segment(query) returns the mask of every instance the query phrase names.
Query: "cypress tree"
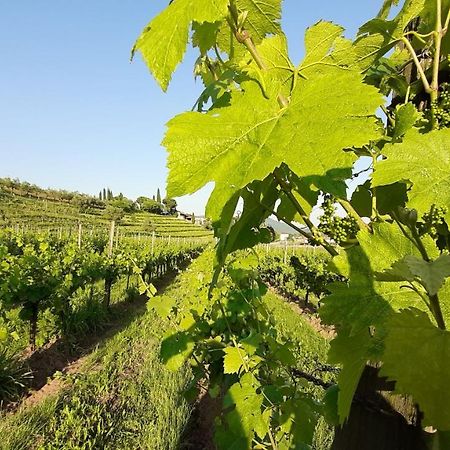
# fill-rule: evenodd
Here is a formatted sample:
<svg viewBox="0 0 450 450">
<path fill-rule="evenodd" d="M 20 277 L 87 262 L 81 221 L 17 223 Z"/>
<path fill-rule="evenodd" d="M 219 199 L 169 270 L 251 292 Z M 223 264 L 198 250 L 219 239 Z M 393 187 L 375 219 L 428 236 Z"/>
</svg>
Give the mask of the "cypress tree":
<svg viewBox="0 0 450 450">
<path fill-rule="evenodd" d="M 100 191 L 99 194 L 99 199 L 102 200 L 102 191 Z"/>
<path fill-rule="evenodd" d="M 159 203 L 161 203 L 161 197 L 160 190 L 158 187 L 157 192 L 157 197 L 156 201 Z"/>
<path fill-rule="evenodd" d="M 106 190 L 107 189 L 103 188 L 103 200 L 106 201 L 107 199 Z"/>
</svg>

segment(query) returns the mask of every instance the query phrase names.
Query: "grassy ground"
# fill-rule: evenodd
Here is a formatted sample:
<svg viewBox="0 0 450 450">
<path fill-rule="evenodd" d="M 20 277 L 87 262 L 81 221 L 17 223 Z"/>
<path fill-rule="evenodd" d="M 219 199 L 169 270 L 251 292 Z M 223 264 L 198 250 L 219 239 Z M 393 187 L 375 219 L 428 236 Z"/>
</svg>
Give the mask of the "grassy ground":
<svg viewBox="0 0 450 450">
<path fill-rule="evenodd" d="M 21 409 L 14 414 L 6 415 L 0 420 L 0 450 L 18 450 L 37 449 L 42 450 L 71 449 L 75 450 L 118 449 L 173 450 L 180 447 L 180 441 L 190 417 L 190 407 L 184 399 L 182 392 L 190 379 L 190 371 L 186 367 L 175 373 L 167 371 L 158 359 L 159 343 L 167 324 L 150 311 L 132 321 L 128 327 L 105 343 L 87 359 L 78 372 L 64 378 L 61 382 L 65 387 L 47 396 L 39 403 L 31 407 Z M 328 342 L 318 334 L 304 318 L 297 314 L 278 296 L 270 292 L 265 297 L 266 304 L 276 318 L 279 330 L 295 344 L 300 369 L 306 370 L 326 360 Z M 210 255 L 209 251 L 197 260 L 169 286 L 161 298 L 161 302 L 175 296 L 188 298 L 198 294 L 193 278 L 211 269 Z M 322 423 L 318 430 L 318 438 L 315 450 L 324 450 L 328 448 L 331 431 Z"/>
<path fill-rule="evenodd" d="M 23 408 L 14 414 L 3 417 L 0 426 L 0 448 L 4 450 L 35 449 L 123 449 L 132 448 L 163 450 L 176 448 L 178 439 L 189 417 L 189 408 L 181 393 L 190 376 L 188 370 L 184 369 L 174 374 L 166 370 L 158 360 L 159 348 L 158 335 L 164 324 L 152 314 L 144 314 L 123 331 L 107 342 L 89 357 L 80 372 L 65 379 L 65 388 L 30 408 Z"/>
</svg>

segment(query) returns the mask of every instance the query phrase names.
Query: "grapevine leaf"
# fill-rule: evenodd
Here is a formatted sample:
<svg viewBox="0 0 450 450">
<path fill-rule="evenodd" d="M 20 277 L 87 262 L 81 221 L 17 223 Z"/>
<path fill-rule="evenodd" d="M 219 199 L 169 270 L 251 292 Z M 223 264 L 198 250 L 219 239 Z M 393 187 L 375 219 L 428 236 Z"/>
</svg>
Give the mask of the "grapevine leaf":
<svg viewBox="0 0 450 450">
<path fill-rule="evenodd" d="M 248 15 L 245 24 L 244 24 L 251 36 L 253 40 L 257 43 L 261 42 L 267 35 L 275 35 L 281 32 L 280 24 L 281 16 L 281 0 L 236 0 L 236 5 L 240 11 L 247 11 Z"/>
<path fill-rule="evenodd" d="M 305 37 L 305 57 L 300 66 L 300 70 L 312 65 L 315 65 L 325 61 L 330 54 L 331 51 L 334 50 L 333 46 L 337 38 L 341 36 L 344 30 L 341 26 L 325 21 L 319 21 L 317 24 L 307 29 Z"/>
<path fill-rule="evenodd" d="M 450 332 L 441 330 L 434 326 L 424 312 L 414 309 L 409 309 L 393 315 L 388 323 L 388 334 L 386 340 L 381 375 L 396 381 L 396 391 L 405 394 L 411 394 L 418 403 L 424 414 L 424 425 L 432 425 L 441 430 L 450 430 L 450 392 L 447 383 L 450 378 Z M 421 370 L 410 370 L 420 365 Z"/>
<path fill-rule="evenodd" d="M 234 409 L 226 415 L 226 419 L 231 432 L 238 437 L 245 438 L 249 445 L 253 437 L 255 428 L 259 426 L 262 419 L 261 407 L 263 402 L 263 395 L 256 392 L 261 386 L 254 376 L 250 373 L 246 373 L 241 377 L 239 382 L 235 383 L 226 394 L 224 400 L 224 409 L 234 405 Z"/>
<path fill-rule="evenodd" d="M 354 43 L 352 47 L 355 58 L 356 65 L 363 71 L 365 71 L 373 66 L 373 64 L 391 50 L 403 35 L 404 30 L 411 21 L 421 13 L 425 0 L 406 0 L 402 8 L 393 20 L 385 20 L 391 6 L 389 1 L 386 5 L 388 8 L 383 8 L 379 17 L 368 22 L 361 27 L 358 33 L 358 38 Z"/>
<path fill-rule="evenodd" d="M 323 403 L 323 413 L 324 417 L 328 423 L 335 425 L 339 424 L 338 406 L 339 392 L 339 388 L 336 384 L 326 390 L 322 403 Z"/>
<path fill-rule="evenodd" d="M 383 6 L 378 14 L 378 17 L 382 19 L 386 19 L 388 16 L 393 6 L 399 5 L 398 4 L 400 0 L 384 0 Z"/>
<path fill-rule="evenodd" d="M 412 281 L 418 277 L 430 296 L 436 295 L 444 283 L 446 278 L 450 276 L 450 255 L 441 255 L 435 261 L 428 262 L 416 257 L 410 255 L 397 262 L 389 269 L 378 275 L 378 279 L 386 281 Z"/>
<path fill-rule="evenodd" d="M 377 273 L 376 276 L 377 280 L 381 281 L 392 282 L 408 281 L 410 282 L 414 281 L 415 277 L 413 273 L 412 273 L 408 264 L 406 258 L 396 262 L 388 269 L 380 273 Z"/>
<path fill-rule="evenodd" d="M 258 333 L 256 333 L 252 332 L 249 336 L 242 340 L 241 343 L 247 354 L 251 356 L 254 355 L 263 339 L 263 337 Z"/>
<path fill-rule="evenodd" d="M 285 448 L 293 448 L 301 450 L 307 450 L 311 448 L 312 443 L 318 419 L 317 405 L 309 399 L 305 398 L 302 398 L 295 401 L 289 400 L 285 402 L 282 407 L 282 415 L 280 419 L 281 425 L 281 430 L 285 433 L 289 435 L 291 446 Z"/>
<path fill-rule="evenodd" d="M 186 332 L 177 332 L 172 330 L 167 333 L 161 344 L 160 357 L 170 371 L 176 371 L 182 367 L 182 366 L 189 357 L 194 349 L 194 342 L 191 336 Z"/>
<path fill-rule="evenodd" d="M 406 0 L 402 8 L 394 20 L 395 26 L 393 33 L 393 37 L 397 39 L 401 37 L 406 27 L 410 24 L 412 20 L 418 17 L 423 11 L 424 7 L 426 3 L 431 3 L 427 0 Z"/>
<path fill-rule="evenodd" d="M 450 276 L 450 256 L 443 254 L 433 261 L 427 262 L 419 258 L 409 257 L 407 261 L 411 271 L 415 275 L 420 278 L 426 290 L 432 296 L 438 293 L 444 283 L 446 278 Z"/>
<path fill-rule="evenodd" d="M 266 220 L 271 214 L 279 194 L 276 183 L 272 177 L 269 177 L 262 181 L 256 181 L 243 190 L 241 195 L 244 201 L 244 205 L 242 213 L 238 220 L 232 225 L 226 237 L 219 242 L 217 249 L 217 253 L 219 265 L 223 264 L 228 254 L 240 249 L 244 249 L 255 245 L 262 242 L 268 243 L 272 240 L 272 236 L 268 230 L 262 226 Z"/>
<path fill-rule="evenodd" d="M 407 103 L 396 108 L 395 119 L 395 126 L 393 132 L 393 138 L 396 139 L 401 137 L 413 127 L 417 120 L 419 115 L 415 107 L 412 103 Z"/>
<path fill-rule="evenodd" d="M 450 325 L 450 278 L 446 278 L 444 285 L 439 292 L 439 302 L 440 300 L 441 307 L 445 322 Z"/>
<path fill-rule="evenodd" d="M 155 311 L 159 316 L 163 318 L 167 318 L 170 314 L 172 310 L 176 303 L 176 297 L 160 296 L 154 296 L 147 304 L 147 309 Z"/>
<path fill-rule="evenodd" d="M 395 183 L 385 186 L 379 186 L 375 188 L 376 194 L 376 205 L 378 213 L 382 215 L 388 214 L 400 207 L 405 207 L 407 200 L 407 186 L 403 183 Z M 362 217 L 370 217 L 372 213 L 373 191 L 370 185 L 370 181 L 368 181 L 357 188 L 352 196 L 351 202 L 357 213 Z"/>
<path fill-rule="evenodd" d="M 446 206 L 450 205 L 450 154 L 448 150 L 448 144 L 450 140 L 450 129 L 444 129 L 423 135 L 413 131 L 409 132 L 402 143 L 385 146 L 384 155 L 387 159 L 377 163 L 373 179 L 373 186 L 386 185 L 397 182 L 412 182 L 412 187 L 408 194 L 409 200 L 408 207 L 417 209 L 421 213 L 427 212 L 431 205 Z M 405 172 L 405 163 L 409 169 Z"/>
<path fill-rule="evenodd" d="M 418 31 L 425 34 L 435 30 L 436 19 L 437 15 L 437 7 L 438 3 L 435 1 L 426 1 L 423 10 L 421 14 L 421 20 Z M 450 35 L 448 32 L 444 34 L 442 41 L 442 50 L 443 54 L 450 54 Z M 441 5 L 442 17 L 445 18 L 450 10 L 450 0 L 442 0 Z"/>
<path fill-rule="evenodd" d="M 359 37 L 353 44 L 349 50 L 347 59 L 349 65 L 358 67 L 361 71 L 365 71 L 372 67 L 378 59 L 391 49 L 390 39 L 381 34 L 368 34 Z"/>
<path fill-rule="evenodd" d="M 231 106 L 203 114 L 192 112 L 182 114 L 169 121 L 168 131 L 163 143 L 169 151 L 168 165 L 170 173 L 168 183 L 169 196 L 175 197 L 195 192 L 211 180 L 223 185 L 232 187 L 237 191 L 255 179 L 263 179 L 280 161 L 264 143 L 279 119 L 278 105 L 275 100 L 267 100 L 260 95 L 258 87 L 254 83 L 246 85 L 246 92 L 236 94 L 232 99 Z"/>
<path fill-rule="evenodd" d="M 213 181 L 239 189 L 256 179 L 262 179 L 284 161 L 299 176 L 322 175 L 332 168 L 345 168 L 351 166 L 355 158 L 350 152 L 343 152 L 344 148 L 363 145 L 379 136 L 377 122 L 372 114 L 383 100 L 375 88 L 363 84 L 359 74 L 329 66 L 313 78 L 299 81 L 292 94 L 292 100 L 288 107 L 280 111 L 276 101 L 263 98 L 254 84 L 246 84 L 245 92 L 235 95 L 230 106 L 204 114 L 192 112 L 180 115 L 169 122 L 169 129 L 163 143 L 169 151 L 168 167 L 170 171 L 168 185 L 169 195 L 175 197 L 195 192 L 208 182 Z M 318 98 L 328 98 L 326 103 L 317 102 Z M 333 96 L 327 96 L 331 89 Z"/>
<path fill-rule="evenodd" d="M 266 409 L 261 415 L 258 420 L 256 420 L 254 429 L 257 436 L 263 439 L 265 438 L 269 430 L 270 425 L 271 411 L 270 409 Z"/>
<path fill-rule="evenodd" d="M 342 369 L 338 376 L 338 384 L 339 388 L 338 399 L 338 411 L 339 423 L 343 423 L 349 414 L 354 394 L 365 366 L 369 358 L 370 350 L 373 343 L 368 330 L 364 329 L 360 330 L 357 334 L 350 335 L 347 330 L 343 329 L 331 343 L 328 359 L 331 364 L 342 364 Z"/>
<path fill-rule="evenodd" d="M 377 205 L 377 209 L 380 214 L 388 214 L 397 209 L 397 207 L 405 207 L 407 200 L 407 189 L 406 184 L 402 183 L 396 183 L 385 186 L 380 186 L 376 188 Z"/>
<path fill-rule="evenodd" d="M 153 75 L 164 91 L 167 89 L 173 73 L 182 59 L 187 47 L 190 26 L 193 21 L 199 23 L 208 22 L 212 23 L 220 21 L 226 17 L 227 13 L 228 0 L 174 0 L 163 11 L 150 22 L 136 42 L 131 55 L 139 51 Z"/>
<path fill-rule="evenodd" d="M 246 354 L 244 350 L 236 347 L 229 347 L 224 350 L 225 354 L 224 359 L 224 373 L 229 374 L 238 373 L 243 364 L 245 360 Z"/>
<path fill-rule="evenodd" d="M 351 203 L 356 212 L 362 217 L 371 217 L 372 213 L 372 194 L 370 188 L 370 181 L 366 181 L 363 185 L 358 186 L 353 194 L 351 199 Z"/>
<path fill-rule="evenodd" d="M 192 39 L 192 44 L 200 49 L 200 54 L 205 55 L 209 49 L 210 49 L 215 45 L 218 31 L 220 26 L 220 22 L 216 22 L 212 23 L 208 22 L 200 23 L 194 22 L 192 25 L 193 32 Z"/>
<path fill-rule="evenodd" d="M 373 225 L 374 231 L 373 235 L 367 231 L 360 231 L 357 236 L 360 243 L 360 247 L 353 247 L 346 252 L 347 261 L 345 264 L 343 256 L 339 258 L 338 265 L 341 273 L 350 278 L 349 283 L 336 283 L 331 285 L 329 289 L 332 294 L 324 299 L 324 304 L 320 310 L 321 317 L 327 323 L 338 324 L 349 327 L 355 334 L 370 326 L 383 323 L 385 319 L 393 310 L 401 307 L 416 306 L 420 300 L 415 292 L 401 288 L 401 283 L 390 283 L 374 280 L 374 272 L 380 272 L 392 266 L 399 258 L 409 255 L 420 255 L 415 247 L 401 232 L 397 225 L 393 224 L 382 223 Z M 373 252 L 374 247 L 377 251 Z"/>
<path fill-rule="evenodd" d="M 240 192 L 231 187 L 226 184 L 216 184 L 216 185 L 208 201 L 206 208 L 206 215 L 212 220 L 215 227 L 219 231 L 217 234 L 218 236 L 226 234 L 228 232 L 233 220 L 234 215 L 238 201 Z"/>
<path fill-rule="evenodd" d="M 216 444 L 219 450 L 248 450 L 249 446 L 248 440 L 246 436 L 237 435 L 233 433 L 228 429 L 220 425 L 215 427 L 215 436 L 214 436 Z"/>
</svg>

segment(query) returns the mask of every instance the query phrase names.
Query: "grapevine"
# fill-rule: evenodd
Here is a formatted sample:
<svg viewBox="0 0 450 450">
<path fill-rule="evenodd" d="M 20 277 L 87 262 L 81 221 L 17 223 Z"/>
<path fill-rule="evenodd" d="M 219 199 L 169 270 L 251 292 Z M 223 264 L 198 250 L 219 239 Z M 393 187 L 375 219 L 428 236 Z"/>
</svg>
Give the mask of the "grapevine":
<svg viewBox="0 0 450 450">
<path fill-rule="evenodd" d="M 215 186 L 207 207 L 217 240 L 215 263 L 209 301 L 185 310 L 169 309 L 173 326 L 162 346 L 162 359 L 175 369 L 188 360 L 213 394 L 221 393 L 224 400 L 215 435 L 220 448 L 311 448 L 317 416 L 323 414 L 335 429 L 335 449 L 370 448 L 375 441 L 388 450 L 405 446 L 420 450 L 426 440 L 442 450 L 450 424 L 450 392 L 446 383 L 450 377 L 449 297 L 450 259 L 447 242 L 449 191 L 449 90 L 442 73 L 448 70 L 449 4 L 441 1 L 384 1 L 377 17 L 362 26 L 354 42 L 344 38 L 342 26 L 321 21 L 306 30 L 304 59 L 298 66 L 291 61 L 281 23 L 281 1 L 199 0 L 189 9 L 182 0 L 175 0 L 144 29 L 135 46 L 163 90 L 167 89 L 174 71 L 183 58 L 190 36 L 202 62 L 196 69 L 206 87 L 198 103 L 200 111 L 183 113 L 170 120 L 163 144 L 168 150 L 168 192 L 175 197 L 194 193 L 211 181 Z M 265 289 L 255 263 L 244 250 L 269 241 L 265 222 L 272 214 L 329 253 L 336 278 L 324 288 L 319 313 L 323 322 L 335 327 L 337 334 L 330 347 L 329 362 L 341 366 L 336 386 L 318 383 L 327 390 L 321 399 L 292 381 L 293 367 L 300 356 L 289 353 L 289 345 L 271 332 L 271 317 L 261 304 Z M 371 166 L 365 186 L 353 202 L 347 198 L 347 184 L 360 157 L 370 157 Z M 372 398 L 396 399 L 399 394 L 405 398 L 403 405 L 391 408 L 388 420 L 376 406 L 369 414 L 367 406 Z M 321 196 L 324 200 L 319 227 L 311 218 Z M 269 274 L 289 284 L 293 278 L 273 267 Z M 309 429 L 293 425 L 304 413 L 313 425 Z M 284 404 L 268 399 L 263 394 L 267 391 L 280 393 Z M 342 218 L 334 209 L 337 202 L 346 210 Z M 418 118 L 428 104 L 433 106 L 423 115 L 426 127 Z M 438 431 L 430 435 L 427 425 Z M 304 380 L 316 380 L 311 373 Z"/>
</svg>

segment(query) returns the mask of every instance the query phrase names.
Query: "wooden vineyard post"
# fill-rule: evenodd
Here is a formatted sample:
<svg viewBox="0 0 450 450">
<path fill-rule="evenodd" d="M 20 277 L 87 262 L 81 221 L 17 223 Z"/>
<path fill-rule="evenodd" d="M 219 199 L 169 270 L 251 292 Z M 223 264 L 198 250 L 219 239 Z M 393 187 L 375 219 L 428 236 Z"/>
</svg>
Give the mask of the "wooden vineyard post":
<svg viewBox="0 0 450 450">
<path fill-rule="evenodd" d="M 115 229 L 115 220 L 111 221 L 110 232 L 109 239 L 108 256 L 111 257 L 113 252 L 114 239 Z"/>
<path fill-rule="evenodd" d="M 78 227 L 78 248 L 81 249 L 82 239 L 82 226 L 81 222 L 79 222 Z"/>
<path fill-rule="evenodd" d="M 119 238 L 119 227 L 118 225 L 116 230 L 115 237 L 115 246 L 116 250 L 118 248 Z"/>
</svg>

